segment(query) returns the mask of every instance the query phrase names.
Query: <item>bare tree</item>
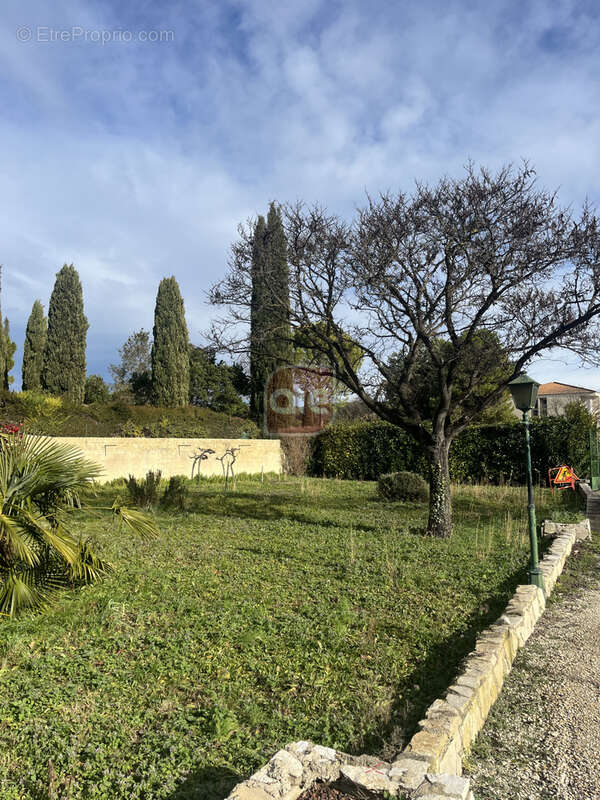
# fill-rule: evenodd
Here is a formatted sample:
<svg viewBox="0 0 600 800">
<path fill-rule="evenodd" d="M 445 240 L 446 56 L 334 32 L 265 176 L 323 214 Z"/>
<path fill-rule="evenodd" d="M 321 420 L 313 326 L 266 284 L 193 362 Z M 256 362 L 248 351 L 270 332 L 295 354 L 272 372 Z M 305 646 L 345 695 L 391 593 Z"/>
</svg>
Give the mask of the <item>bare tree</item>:
<svg viewBox="0 0 600 800">
<path fill-rule="evenodd" d="M 286 208 L 285 222 L 289 251 L 292 336 L 299 329 L 314 350 L 322 352 L 340 380 L 376 415 L 406 430 L 426 452 L 430 467 L 429 535 L 446 536 L 452 533 L 448 451 L 455 436 L 504 396 L 508 382 L 520 374 L 533 358 L 557 347 L 573 352 L 589 363 L 599 363 L 600 265 L 600 237 L 598 221 L 586 203 L 579 218 L 556 204 L 556 195 L 536 188 L 534 170 L 526 162 L 518 168 L 508 165 L 494 174 L 469 164 L 462 179 L 444 178 L 432 187 L 418 183 L 412 195 L 384 195 L 367 203 L 350 226 L 319 207 L 308 208 L 300 204 Z M 251 228 L 242 228 L 240 240 L 233 246 L 229 274 L 212 291 L 212 302 L 228 305 L 227 317 L 214 325 L 215 340 L 235 351 L 248 348 L 247 335 L 231 335 L 247 319 L 250 267 L 247 255 Z M 489 358 L 478 358 L 478 350 L 491 334 L 500 343 L 511 369 L 500 370 L 490 382 Z M 425 359 L 437 382 L 436 400 L 425 412 L 417 397 L 416 377 Z M 349 350 L 362 352 L 361 369 L 355 370 Z"/>
</svg>

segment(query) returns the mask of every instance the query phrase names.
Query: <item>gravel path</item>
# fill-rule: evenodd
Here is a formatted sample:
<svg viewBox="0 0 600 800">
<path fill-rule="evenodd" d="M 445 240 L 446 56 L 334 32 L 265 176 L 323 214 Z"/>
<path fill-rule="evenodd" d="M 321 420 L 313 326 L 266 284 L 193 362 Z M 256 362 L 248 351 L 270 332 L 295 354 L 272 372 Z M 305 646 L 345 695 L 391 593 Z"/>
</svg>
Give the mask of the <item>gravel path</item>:
<svg viewBox="0 0 600 800">
<path fill-rule="evenodd" d="M 518 655 L 498 701 L 494 707 L 467 761 L 476 800 L 600 800 L 600 591 L 598 579 L 548 606 L 525 647 Z M 595 576 L 600 578 L 600 565 Z"/>
</svg>

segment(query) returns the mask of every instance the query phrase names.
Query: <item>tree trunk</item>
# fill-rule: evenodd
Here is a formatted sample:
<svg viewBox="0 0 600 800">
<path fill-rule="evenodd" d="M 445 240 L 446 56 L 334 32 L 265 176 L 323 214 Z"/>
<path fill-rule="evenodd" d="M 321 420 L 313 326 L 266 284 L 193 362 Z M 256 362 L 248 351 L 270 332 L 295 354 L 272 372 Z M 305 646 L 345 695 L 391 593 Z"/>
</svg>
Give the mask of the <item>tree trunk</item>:
<svg viewBox="0 0 600 800">
<path fill-rule="evenodd" d="M 450 479 L 449 470 L 449 449 L 450 443 L 446 441 L 437 441 L 428 451 L 430 479 L 429 517 L 426 534 L 428 535 L 442 538 L 451 536 L 452 523 L 451 514 Z"/>
</svg>

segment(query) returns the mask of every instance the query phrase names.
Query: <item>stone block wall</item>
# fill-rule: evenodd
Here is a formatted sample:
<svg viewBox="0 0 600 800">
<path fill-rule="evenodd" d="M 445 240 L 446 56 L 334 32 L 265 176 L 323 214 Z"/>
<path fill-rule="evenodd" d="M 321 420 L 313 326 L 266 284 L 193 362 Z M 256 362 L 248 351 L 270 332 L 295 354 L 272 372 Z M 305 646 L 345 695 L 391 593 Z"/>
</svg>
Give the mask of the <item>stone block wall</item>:
<svg viewBox="0 0 600 800">
<path fill-rule="evenodd" d="M 102 482 L 131 475 L 137 478 L 143 478 L 149 470 L 160 470 L 164 478 L 176 475 L 190 476 L 193 462 L 190 457 L 200 448 L 211 448 L 216 452 L 201 463 L 201 474 L 207 476 L 222 475 L 222 466 L 215 456 L 221 456 L 228 447 L 241 447 L 234 466 L 235 473 L 259 474 L 263 471 L 282 473 L 282 458 L 280 441 L 275 439 L 196 439 L 170 438 L 56 437 L 57 441 L 73 445 L 87 458 L 103 467 Z"/>
</svg>

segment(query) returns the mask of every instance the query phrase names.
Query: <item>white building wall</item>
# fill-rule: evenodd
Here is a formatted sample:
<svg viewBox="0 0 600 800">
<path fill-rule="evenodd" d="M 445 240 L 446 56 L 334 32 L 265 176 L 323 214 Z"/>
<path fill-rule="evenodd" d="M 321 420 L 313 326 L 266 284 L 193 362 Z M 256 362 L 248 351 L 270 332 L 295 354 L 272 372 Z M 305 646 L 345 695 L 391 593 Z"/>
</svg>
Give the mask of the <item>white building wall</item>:
<svg viewBox="0 0 600 800">
<path fill-rule="evenodd" d="M 570 403 L 579 402 L 591 413 L 600 416 L 600 393 L 570 393 L 566 394 L 545 395 L 538 398 L 536 411 L 534 411 L 534 415 L 539 416 L 560 416 L 564 415 L 566 408 Z M 516 417 L 522 419 L 522 413 L 512 405 Z"/>
</svg>

